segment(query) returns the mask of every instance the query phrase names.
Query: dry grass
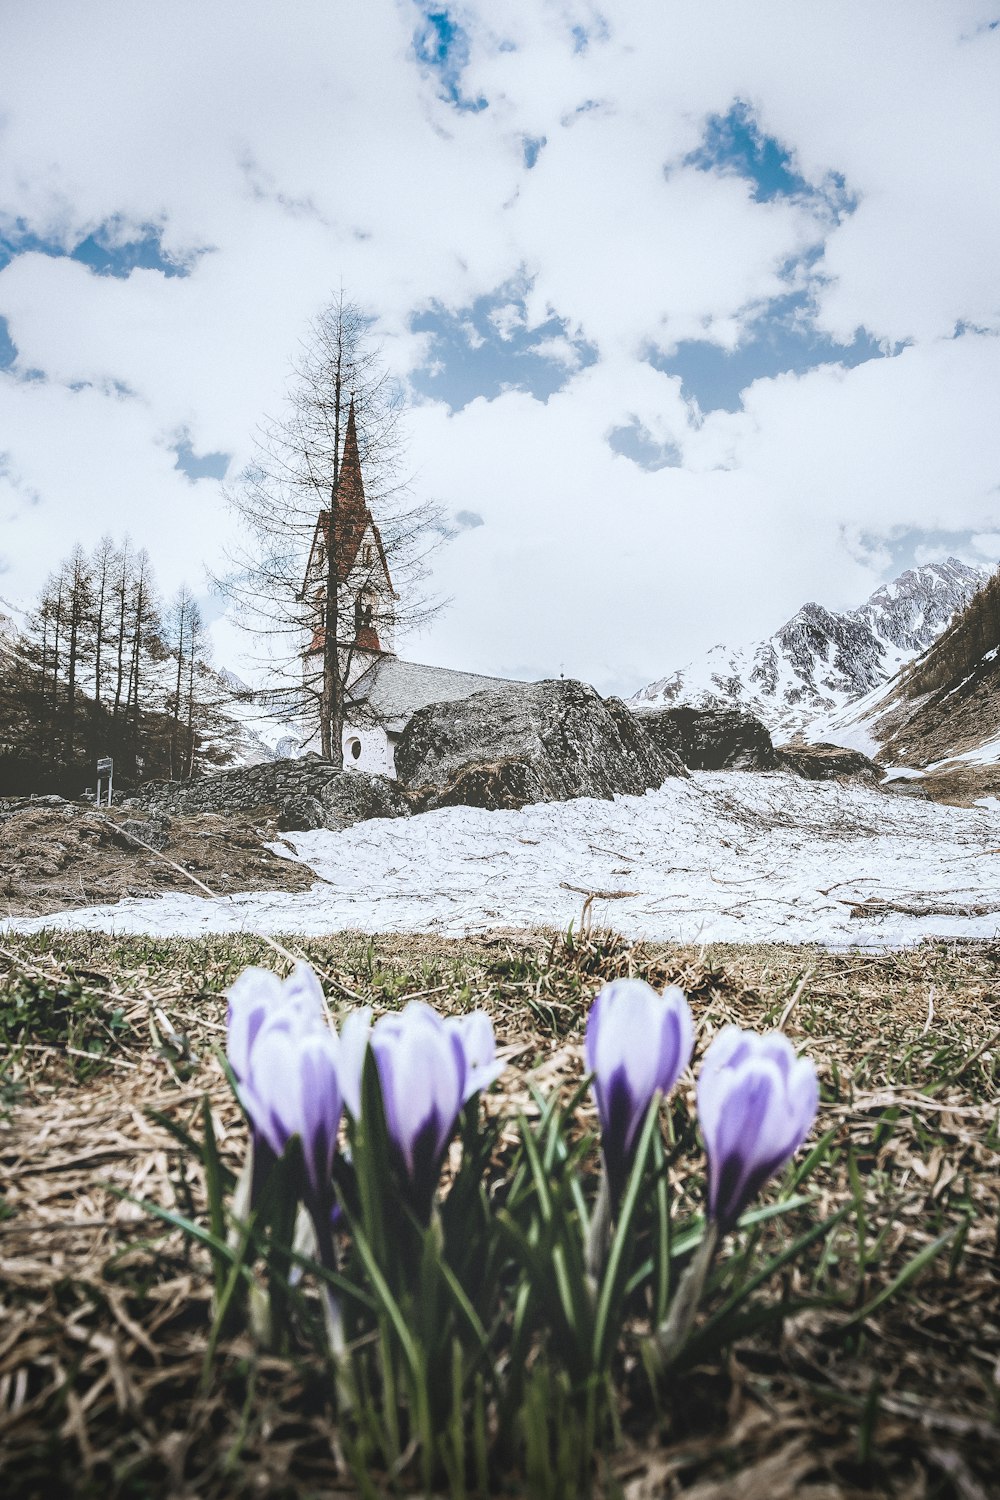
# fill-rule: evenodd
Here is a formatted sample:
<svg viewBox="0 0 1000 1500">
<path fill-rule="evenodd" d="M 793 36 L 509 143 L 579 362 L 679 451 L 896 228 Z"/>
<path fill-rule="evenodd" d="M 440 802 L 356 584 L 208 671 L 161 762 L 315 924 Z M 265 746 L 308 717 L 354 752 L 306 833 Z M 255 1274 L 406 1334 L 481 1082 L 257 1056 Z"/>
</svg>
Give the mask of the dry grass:
<svg viewBox="0 0 1000 1500">
<path fill-rule="evenodd" d="M 210 886 L 221 896 L 252 890 L 305 890 L 315 878 L 304 866 L 274 854 L 265 844 L 280 837 L 275 816 L 262 808 L 258 814 L 224 817 L 214 814 L 156 819 L 154 824 L 126 808 L 99 809 L 84 802 L 66 802 L 56 806 L 18 799 L 0 801 L 0 913 L 7 917 L 48 915 L 76 907 L 116 902 L 126 897 L 153 897 L 168 890 Z M 136 834 L 155 838 L 158 848 L 149 848 Z"/>
<path fill-rule="evenodd" d="M 949 1246 L 905 1291 L 858 1321 L 842 1305 L 789 1317 L 779 1335 L 748 1334 L 723 1361 L 690 1371 L 658 1418 L 636 1400 L 616 1452 L 598 1466 L 597 1493 L 636 1500 L 682 1493 L 697 1500 L 851 1496 L 946 1497 L 975 1500 L 994 1494 L 1000 1463 L 1000 1166 L 996 1082 L 1000 1034 L 1000 946 L 936 944 L 903 954 L 836 954 L 792 948 L 647 948 L 598 935 L 572 947 L 542 933 L 456 942 L 349 935 L 305 944 L 335 1011 L 363 999 L 385 1008 L 419 993 L 447 1011 L 486 1005 L 513 1059 L 491 1109 L 529 1105 L 528 1083 L 568 1088 L 581 1070 L 582 1017 L 601 979 L 625 972 L 682 984 L 691 996 L 702 1045 L 728 1019 L 760 1028 L 778 1023 L 817 1060 L 823 1084 L 822 1129 L 836 1124 L 841 1149 L 819 1182 L 828 1207 L 853 1199 L 860 1208 L 816 1257 L 838 1258 L 860 1310 L 934 1237 L 960 1226 Z M 202 1255 L 121 1193 L 201 1216 L 206 1202 L 199 1164 L 149 1115 L 152 1109 L 193 1130 L 207 1093 L 224 1157 L 235 1169 L 244 1151 L 243 1125 L 213 1051 L 223 1038 L 223 988 L 247 962 L 281 962 L 254 938 L 188 942 L 82 936 L 4 940 L 0 955 L 0 1139 L 6 1195 L 0 1202 L 0 1462 L 4 1496 L 354 1495 L 358 1491 L 341 1454 L 322 1361 L 305 1350 L 285 1361 L 259 1355 L 244 1337 L 222 1342 L 203 1380 L 211 1285 Z M 798 1265 L 775 1295 L 792 1296 L 817 1268 Z M 696 1202 L 702 1185 L 695 1169 L 678 1186 Z M 523 1493 L 517 1474 L 500 1492 Z"/>
</svg>

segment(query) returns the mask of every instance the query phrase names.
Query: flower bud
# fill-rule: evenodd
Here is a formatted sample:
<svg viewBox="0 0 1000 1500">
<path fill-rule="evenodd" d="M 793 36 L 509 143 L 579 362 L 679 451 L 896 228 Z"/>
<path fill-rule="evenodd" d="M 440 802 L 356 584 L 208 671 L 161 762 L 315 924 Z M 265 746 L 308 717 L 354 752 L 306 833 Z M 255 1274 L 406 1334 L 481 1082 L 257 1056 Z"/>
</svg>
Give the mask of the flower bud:
<svg viewBox="0 0 1000 1500">
<path fill-rule="evenodd" d="M 361 1083 L 365 1053 L 370 1045 L 377 1067 L 388 1135 L 401 1181 L 411 1205 L 424 1220 L 429 1216 L 442 1159 L 467 1093 L 468 1064 L 460 1033 L 426 1004 L 417 1000 L 409 1002 L 400 1013 L 382 1016 L 371 1029 L 365 1012 L 347 1018 L 341 1031 L 343 1091 L 349 1112 L 357 1119 L 361 1111 Z"/>
<path fill-rule="evenodd" d="M 722 1233 L 730 1229 L 767 1180 L 784 1166 L 807 1136 L 815 1118 L 818 1101 L 818 1086 L 814 1064 L 807 1058 L 797 1058 L 789 1040 L 779 1031 L 762 1036 L 727 1024 L 708 1048 L 696 1085 L 699 1121 L 708 1159 L 708 1212 Z"/>
<path fill-rule="evenodd" d="M 318 979 L 307 963 L 299 962 L 287 980 L 283 981 L 272 971 L 258 967 L 250 967 L 244 970 L 227 992 L 227 1057 L 237 1081 L 242 1081 L 248 1072 L 251 1051 L 262 1026 L 269 1016 L 284 1013 L 294 1018 L 297 1025 L 304 1027 L 323 1021 L 323 995 Z"/>
<path fill-rule="evenodd" d="M 604 986 L 595 1000 L 588 1019 L 585 1043 L 586 1067 L 593 1075 L 593 1088 L 601 1124 L 602 1144 L 611 1192 L 612 1206 L 616 1204 L 627 1178 L 629 1160 L 638 1133 L 656 1092 L 669 1094 L 690 1058 L 693 1045 L 693 1025 L 688 1003 L 680 988 L 670 987 L 661 995 L 639 979 L 621 979 Z"/>
<path fill-rule="evenodd" d="M 492 1021 L 486 1012 L 481 1009 L 446 1021 L 446 1026 L 459 1037 L 466 1060 L 466 1076 L 463 1103 L 490 1086 L 503 1071 L 505 1064 L 496 1060 L 496 1047 Z"/>
<path fill-rule="evenodd" d="M 307 1197 L 317 1204 L 331 1200 L 331 1174 L 341 1110 L 341 1094 L 338 1079 L 338 1039 L 321 1023 L 301 1025 L 298 1017 L 279 1009 L 261 1025 L 250 1051 L 248 1070 L 240 1085 L 240 1096 L 255 1131 L 277 1157 L 282 1157 L 292 1137 L 300 1138 L 307 1175 Z"/>
</svg>

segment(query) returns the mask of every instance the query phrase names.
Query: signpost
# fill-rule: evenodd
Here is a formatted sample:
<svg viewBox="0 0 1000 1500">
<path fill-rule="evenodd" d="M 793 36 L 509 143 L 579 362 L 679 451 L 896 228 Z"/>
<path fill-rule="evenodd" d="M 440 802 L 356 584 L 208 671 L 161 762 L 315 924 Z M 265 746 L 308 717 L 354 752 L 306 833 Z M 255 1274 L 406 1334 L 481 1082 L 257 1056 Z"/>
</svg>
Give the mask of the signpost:
<svg viewBox="0 0 1000 1500">
<path fill-rule="evenodd" d="M 102 778 L 106 778 L 106 803 L 110 807 L 112 803 L 113 787 L 113 759 L 109 757 L 102 757 L 97 759 L 97 805 L 101 806 L 101 788 Z"/>
</svg>

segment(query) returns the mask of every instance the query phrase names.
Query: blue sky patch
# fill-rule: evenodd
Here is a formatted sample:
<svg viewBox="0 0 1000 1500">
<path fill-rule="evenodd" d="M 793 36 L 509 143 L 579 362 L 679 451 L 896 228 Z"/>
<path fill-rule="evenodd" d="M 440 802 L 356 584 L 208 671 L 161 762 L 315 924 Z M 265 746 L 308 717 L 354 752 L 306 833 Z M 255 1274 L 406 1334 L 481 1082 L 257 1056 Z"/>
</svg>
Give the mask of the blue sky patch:
<svg viewBox="0 0 1000 1500">
<path fill-rule="evenodd" d="M 774 377 L 786 373 L 803 374 L 824 364 L 836 363 L 849 368 L 875 358 L 887 357 L 884 348 L 861 328 L 850 344 L 840 344 L 813 326 L 808 291 L 799 291 L 774 299 L 732 352 L 707 340 L 681 341 L 671 356 L 651 350 L 646 356 L 654 367 L 671 376 L 681 376 L 684 397 L 695 400 L 703 414 L 719 410 L 734 412 L 740 410 L 742 393 L 757 379 Z"/>
<path fill-rule="evenodd" d="M 510 284 L 477 299 L 470 307 L 453 312 L 436 303 L 410 320 L 412 331 L 430 335 L 428 356 L 423 366 L 411 374 L 411 385 L 417 394 L 446 402 L 453 411 L 460 409 L 480 395 L 491 400 L 508 388 L 526 391 L 543 401 L 564 386 L 574 371 L 596 362 L 597 348 L 570 334 L 566 321 L 554 315 L 535 327 L 528 326 L 523 287 Z"/>
<path fill-rule="evenodd" d="M 529 170 L 535 166 L 542 148 L 547 144 L 547 137 L 543 136 L 533 137 L 526 136 L 522 137 L 522 145 L 524 165 Z"/>
<path fill-rule="evenodd" d="M 646 470 L 655 471 L 668 467 L 682 467 L 682 454 L 677 444 L 672 442 L 658 442 L 637 418 L 633 418 L 630 423 L 615 428 L 608 434 L 607 441 L 613 452 L 627 458 Z"/>
<path fill-rule="evenodd" d="M 6 318 L 0 316 L 0 369 L 6 369 L 13 365 L 17 357 L 17 349 L 10 336 L 8 323 Z"/>
<path fill-rule="evenodd" d="M 970 564 L 987 569 L 993 569 L 1000 560 L 984 557 L 973 544 L 972 537 L 978 533 L 973 530 L 956 531 L 939 529 L 913 529 L 905 530 L 890 539 L 878 539 L 878 545 L 884 545 L 890 553 L 891 563 L 885 570 L 886 578 L 893 579 L 908 568 L 916 568 L 926 561 L 944 562 L 949 556 L 956 556 Z"/>
<path fill-rule="evenodd" d="M 575 54 L 585 54 L 594 42 L 606 42 L 610 36 L 607 20 L 602 16 L 598 15 L 589 27 L 582 24 L 574 24 L 571 28 L 570 34 Z"/>
<path fill-rule="evenodd" d="M 120 220 L 112 217 L 70 248 L 65 243 L 39 236 L 28 229 L 24 220 L 17 219 L 12 227 L 0 232 L 0 270 L 16 256 L 32 251 L 56 258 L 69 258 L 85 265 L 96 274 L 126 279 L 134 269 L 154 269 L 169 277 L 183 277 L 189 275 L 199 252 L 178 260 L 165 253 L 162 247 L 163 226 L 148 224 L 130 227 L 126 234 Z"/>
<path fill-rule="evenodd" d="M 474 98 L 465 94 L 462 88 L 462 74 L 469 61 L 470 47 L 467 33 L 446 8 L 426 6 L 421 4 L 422 22 L 416 29 L 413 36 L 414 55 L 425 70 L 437 75 L 439 96 L 463 111 L 477 112 L 488 108 L 488 102 L 482 95 Z"/>
<path fill-rule="evenodd" d="M 232 456 L 222 452 L 210 452 L 199 454 L 195 452 L 189 438 L 185 437 L 172 448 L 176 456 L 175 468 L 181 470 L 192 483 L 201 478 L 224 479 Z"/>
<path fill-rule="evenodd" d="M 454 514 L 454 522 L 461 529 L 475 529 L 485 524 L 482 516 L 477 512 L 463 508 Z"/>
<path fill-rule="evenodd" d="M 796 167 L 793 153 L 776 139 L 763 133 L 750 106 L 742 100 L 735 100 L 725 115 L 711 115 L 706 123 L 703 139 L 698 148 L 683 158 L 683 165 L 742 177 L 753 185 L 753 198 L 760 203 L 780 197 L 823 197 L 837 215 L 852 211 L 856 204 L 841 173 L 830 173 L 819 188 L 805 179 Z"/>
</svg>

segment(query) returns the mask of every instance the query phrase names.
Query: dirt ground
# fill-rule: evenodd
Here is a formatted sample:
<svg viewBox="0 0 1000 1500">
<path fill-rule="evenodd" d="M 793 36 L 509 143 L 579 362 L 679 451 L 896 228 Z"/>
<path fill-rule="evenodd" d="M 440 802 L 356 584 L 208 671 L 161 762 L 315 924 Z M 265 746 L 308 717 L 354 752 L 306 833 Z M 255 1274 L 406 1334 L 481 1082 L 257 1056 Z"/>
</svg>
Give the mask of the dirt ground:
<svg viewBox="0 0 1000 1500">
<path fill-rule="evenodd" d="M 977 765 L 951 760 L 922 778 L 903 779 L 889 784 L 887 789 L 895 794 L 935 801 L 954 806 L 971 807 L 982 797 L 1000 797 L 1000 765 Z"/>
<path fill-rule="evenodd" d="M 702 1047 L 724 1022 L 783 1029 L 815 1059 L 823 1088 L 819 1132 L 832 1132 L 831 1153 L 815 1181 L 817 1214 L 852 1202 L 851 1218 L 760 1296 L 791 1300 L 779 1329 L 748 1324 L 725 1355 L 703 1360 L 677 1383 L 656 1415 L 624 1381 L 623 1430 L 594 1467 L 596 1500 L 990 1500 L 1000 1462 L 1000 1275 L 997 1078 L 1000 1013 L 1000 945 L 932 943 L 900 954 L 828 954 L 819 949 L 633 947 L 608 934 L 570 944 L 550 933 L 458 941 L 346 934 L 305 944 L 336 1012 L 365 1000 L 382 1012 L 420 994 L 446 1012 L 485 1005 L 510 1062 L 486 1107 L 509 1114 L 531 1108 L 532 1090 L 572 1092 L 580 1075 L 585 1012 L 600 981 L 627 973 L 681 985 L 690 996 Z M 293 1495 L 409 1495 L 421 1490 L 414 1473 L 370 1474 L 363 1489 L 345 1459 L 323 1359 L 303 1345 L 281 1358 L 258 1350 L 240 1330 L 212 1342 L 212 1284 L 204 1255 L 150 1212 L 150 1203 L 206 1221 L 206 1187 L 201 1163 L 180 1147 L 185 1132 L 199 1133 L 207 1098 L 223 1163 L 238 1171 L 247 1133 L 214 1051 L 225 1035 L 223 990 L 247 962 L 284 966 L 259 937 L 167 941 L 88 934 L 7 938 L 0 960 L 0 1270 L 0 1491 L 5 1498 L 75 1495 L 104 1500 L 284 1500 Z M 677 1162 L 676 1201 L 695 1211 L 703 1191 L 698 1153 Z M 490 1495 L 562 1497 L 513 1471 L 497 1473 Z M 758 1246 L 764 1259 L 786 1243 L 776 1219 Z M 692 1077 L 679 1090 L 678 1109 L 693 1111 Z"/>
<path fill-rule="evenodd" d="M 194 890 L 191 876 L 216 895 L 266 889 L 290 891 L 308 888 L 316 878 L 303 866 L 277 856 L 264 845 L 281 837 L 273 817 L 202 815 L 149 819 L 118 808 L 100 810 L 88 804 L 42 798 L 0 800 L 0 914 L 11 917 L 43 916 L 70 908 L 115 902 L 129 896 L 155 896 L 174 889 Z"/>
</svg>

